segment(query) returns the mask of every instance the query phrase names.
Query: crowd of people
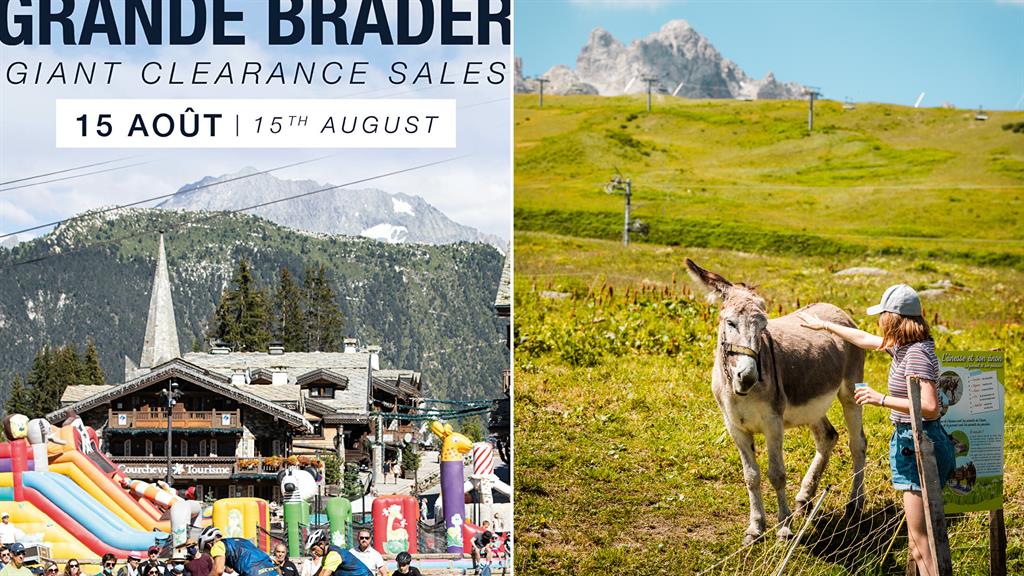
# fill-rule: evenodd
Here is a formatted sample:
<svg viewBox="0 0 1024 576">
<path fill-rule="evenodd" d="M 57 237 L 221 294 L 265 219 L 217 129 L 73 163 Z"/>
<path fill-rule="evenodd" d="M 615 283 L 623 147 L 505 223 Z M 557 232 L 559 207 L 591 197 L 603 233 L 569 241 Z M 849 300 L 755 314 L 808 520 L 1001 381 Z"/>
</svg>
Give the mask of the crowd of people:
<svg viewBox="0 0 1024 576">
<path fill-rule="evenodd" d="M 246 538 L 224 538 L 219 529 L 211 526 L 204 529 L 197 539 L 190 539 L 175 549 L 172 558 L 167 561 L 160 559 L 162 548 L 150 546 L 145 557 L 133 551 L 119 568 L 116 556 L 112 553 L 103 554 L 97 574 L 91 576 L 389 576 L 384 558 L 371 544 L 372 536 L 368 529 L 358 529 L 354 548 L 346 549 L 331 544 L 325 530 L 312 530 L 305 545 L 309 555 L 298 567 L 289 559 L 287 546 L 277 542 L 271 557 Z M 58 564 L 44 559 L 41 566 L 31 568 L 25 563 L 26 549 L 24 544 L 14 541 L 16 531 L 3 529 L 9 525 L 9 516 L 4 512 L 0 527 L 0 539 L 10 536 L 10 541 L 0 543 L 0 576 L 58 576 Z M 398 567 L 390 576 L 419 576 L 419 570 L 412 565 L 412 556 L 406 551 L 396 557 Z M 62 576 L 83 576 L 81 562 L 73 557 L 66 562 Z"/>
</svg>

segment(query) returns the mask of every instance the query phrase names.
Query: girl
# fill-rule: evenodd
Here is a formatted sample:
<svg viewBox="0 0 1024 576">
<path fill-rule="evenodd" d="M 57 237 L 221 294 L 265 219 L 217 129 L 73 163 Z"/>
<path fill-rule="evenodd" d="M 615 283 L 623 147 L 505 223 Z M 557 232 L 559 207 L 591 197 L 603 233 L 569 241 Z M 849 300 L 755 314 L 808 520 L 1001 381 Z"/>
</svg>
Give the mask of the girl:
<svg viewBox="0 0 1024 576">
<path fill-rule="evenodd" d="M 921 411 L 924 432 L 932 441 L 939 473 L 940 485 L 944 485 L 955 464 L 953 445 L 939 421 L 941 407 L 935 385 L 938 378 L 939 365 L 928 325 L 923 315 L 920 298 L 910 286 L 901 284 L 888 287 L 879 304 L 868 309 L 868 315 L 881 314 L 878 322 L 882 337 L 853 328 L 824 321 L 814 315 L 800 314 L 803 327 L 815 330 L 824 330 L 866 350 L 884 351 L 891 356 L 886 394 L 881 393 L 868 386 L 858 387 L 854 396 L 859 405 L 876 405 L 890 410 L 890 418 L 896 427 L 890 441 L 890 464 L 894 488 L 903 492 L 903 504 L 908 528 L 910 551 L 922 576 L 934 576 L 933 562 L 928 544 L 925 514 L 910 422 L 909 378 L 917 376 L 920 380 Z"/>
<path fill-rule="evenodd" d="M 82 576 L 80 565 L 78 560 L 74 558 L 68 560 L 66 564 L 63 572 L 63 576 Z"/>
</svg>

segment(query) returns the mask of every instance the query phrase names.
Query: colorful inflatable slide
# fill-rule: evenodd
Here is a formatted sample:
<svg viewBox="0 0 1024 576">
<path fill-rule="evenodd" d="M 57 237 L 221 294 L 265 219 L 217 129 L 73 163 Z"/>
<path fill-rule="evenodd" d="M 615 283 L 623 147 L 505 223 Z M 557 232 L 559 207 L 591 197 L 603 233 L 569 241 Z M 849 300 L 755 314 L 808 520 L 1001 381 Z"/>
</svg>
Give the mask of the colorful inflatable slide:
<svg viewBox="0 0 1024 576">
<path fill-rule="evenodd" d="M 10 513 L 12 523 L 25 534 L 24 542 L 46 542 L 55 558 L 97 558 L 110 551 L 122 559 L 134 551 L 145 551 L 150 545 L 169 543 L 171 508 L 188 508 L 189 503 L 158 487 L 125 477 L 116 465 L 97 449 L 95 432 L 77 420 L 69 426 L 51 429 L 44 419 L 29 420 L 20 414 L 5 418 L 5 428 L 11 441 L 0 444 L 0 511 Z M 182 527 L 174 526 L 184 533 L 188 522 L 187 514 Z"/>
</svg>

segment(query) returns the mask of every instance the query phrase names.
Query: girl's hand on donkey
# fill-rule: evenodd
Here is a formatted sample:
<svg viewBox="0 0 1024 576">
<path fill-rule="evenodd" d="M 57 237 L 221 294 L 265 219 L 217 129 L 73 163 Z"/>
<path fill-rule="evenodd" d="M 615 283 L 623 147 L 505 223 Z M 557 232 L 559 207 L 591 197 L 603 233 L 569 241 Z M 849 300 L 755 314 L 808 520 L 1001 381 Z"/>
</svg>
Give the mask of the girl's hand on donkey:
<svg viewBox="0 0 1024 576">
<path fill-rule="evenodd" d="M 826 329 L 826 321 L 823 320 L 816 315 L 803 312 L 795 314 L 800 321 L 802 327 L 818 331 Z"/>
</svg>

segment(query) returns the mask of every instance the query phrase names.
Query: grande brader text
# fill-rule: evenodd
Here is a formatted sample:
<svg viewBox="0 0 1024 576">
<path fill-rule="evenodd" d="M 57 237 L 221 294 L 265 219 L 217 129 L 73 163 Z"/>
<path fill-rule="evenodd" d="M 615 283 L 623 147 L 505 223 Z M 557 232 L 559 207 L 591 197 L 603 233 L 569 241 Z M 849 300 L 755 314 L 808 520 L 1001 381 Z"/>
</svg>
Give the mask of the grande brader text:
<svg viewBox="0 0 1024 576">
<path fill-rule="evenodd" d="M 459 10 L 451 0 L 401 0 L 394 5 L 396 15 L 390 21 L 386 8 L 390 0 L 357 0 L 351 3 L 346 0 L 267 0 L 263 2 L 232 3 L 225 0 L 149 0 L 0 0 L 3 16 L 0 20 L 0 43 L 10 46 L 40 44 L 89 45 L 96 41 L 112 45 L 195 45 L 210 37 L 214 45 L 245 45 L 247 38 L 236 29 L 245 17 L 245 10 L 265 10 L 268 24 L 266 42 L 270 45 L 291 45 L 308 42 L 312 44 L 357 45 L 375 41 L 382 45 L 423 45 L 439 34 L 441 45 L 487 45 L 492 43 L 492 30 L 497 26 L 503 46 L 511 43 L 511 0 L 502 0 L 496 5 L 490 0 L 476 0 L 475 10 Z"/>
</svg>

